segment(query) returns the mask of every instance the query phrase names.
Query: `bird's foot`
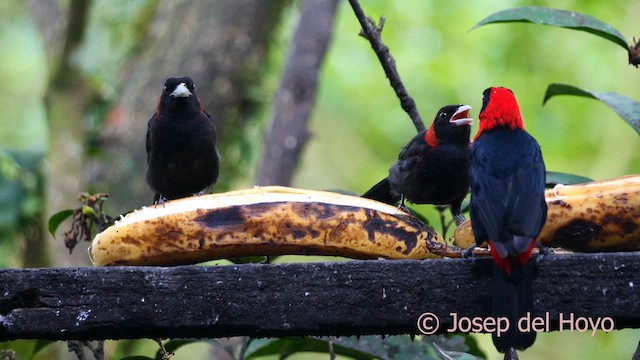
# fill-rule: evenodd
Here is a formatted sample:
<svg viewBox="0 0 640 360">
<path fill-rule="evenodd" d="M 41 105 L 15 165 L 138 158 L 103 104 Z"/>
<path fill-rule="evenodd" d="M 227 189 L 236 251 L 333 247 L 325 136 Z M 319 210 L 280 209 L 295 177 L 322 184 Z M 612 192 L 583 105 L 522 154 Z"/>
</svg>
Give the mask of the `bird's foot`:
<svg viewBox="0 0 640 360">
<path fill-rule="evenodd" d="M 466 220 L 465 217 L 460 213 L 453 215 L 454 221 L 456 225 L 457 228 L 459 226 Z"/>
<path fill-rule="evenodd" d="M 540 243 L 536 242 L 535 246 L 539 249 L 538 254 L 536 258 L 536 263 L 539 264 L 542 260 L 545 257 L 550 254 L 553 254 L 553 250 L 551 248 L 544 246 Z"/>
<path fill-rule="evenodd" d="M 158 205 L 162 205 L 164 208 L 164 203 L 169 200 L 162 195 L 159 195 L 158 199 L 154 201 L 154 206 L 157 207 Z"/>
<path fill-rule="evenodd" d="M 462 258 L 474 258 L 473 250 L 477 247 L 475 246 L 477 245 L 473 244 L 471 246 L 462 252 Z"/>
<path fill-rule="evenodd" d="M 405 199 L 404 195 L 401 195 L 401 198 L 397 208 L 407 213 L 415 216 L 411 210 L 405 205 Z"/>
<path fill-rule="evenodd" d="M 405 204 L 401 203 L 398 205 L 398 209 L 402 210 L 402 211 L 407 213 L 411 215 L 415 215 L 413 213 Z"/>
</svg>

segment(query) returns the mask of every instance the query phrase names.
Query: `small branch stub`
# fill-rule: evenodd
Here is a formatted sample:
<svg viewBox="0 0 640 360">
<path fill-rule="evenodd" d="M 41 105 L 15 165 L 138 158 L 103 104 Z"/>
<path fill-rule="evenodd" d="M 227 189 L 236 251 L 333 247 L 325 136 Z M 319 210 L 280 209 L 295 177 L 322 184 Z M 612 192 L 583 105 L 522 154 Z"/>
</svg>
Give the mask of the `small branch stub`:
<svg viewBox="0 0 640 360">
<path fill-rule="evenodd" d="M 634 37 L 632 43 L 629 48 L 629 63 L 637 68 L 639 67 L 640 63 L 640 41 L 638 40 Z"/>
<path fill-rule="evenodd" d="M 380 37 L 383 30 L 386 19 L 384 16 L 381 16 L 377 25 L 376 24 L 372 17 L 368 16 L 367 20 L 375 30 L 378 34 Z M 364 29 L 361 29 L 358 35 L 361 36 L 366 39 L 369 40 L 369 38 L 365 32 Z"/>
</svg>

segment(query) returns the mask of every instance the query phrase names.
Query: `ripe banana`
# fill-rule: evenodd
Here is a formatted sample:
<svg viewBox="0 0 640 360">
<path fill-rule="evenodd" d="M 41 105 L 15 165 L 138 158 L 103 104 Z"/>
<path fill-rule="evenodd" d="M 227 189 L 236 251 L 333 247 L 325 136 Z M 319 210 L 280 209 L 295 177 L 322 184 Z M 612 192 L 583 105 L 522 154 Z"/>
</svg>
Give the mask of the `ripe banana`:
<svg viewBox="0 0 640 360">
<path fill-rule="evenodd" d="M 547 222 L 536 240 L 544 246 L 557 247 L 579 252 L 632 251 L 640 250 L 640 175 L 630 175 L 617 178 L 575 185 L 559 186 L 547 190 L 545 194 L 548 207 Z M 457 228 L 454 235 L 456 245 L 465 249 L 475 242 L 470 221 L 466 221 Z"/>
<path fill-rule="evenodd" d="M 356 258 L 420 259 L 437 257 L 436 253 L 446 253 L 448 248 L 440 235 L 414 217 L 392 206 L 368 199 L 328 192 L 269 186 L 209 195 L 195 196 L 137 210 L 127 215 L 95 237 L 89 250 L 94 265 L 171 265 L 188 264 L 223 258 L 264 255 L 300 254 L 333 255 Z"/>
</svg>

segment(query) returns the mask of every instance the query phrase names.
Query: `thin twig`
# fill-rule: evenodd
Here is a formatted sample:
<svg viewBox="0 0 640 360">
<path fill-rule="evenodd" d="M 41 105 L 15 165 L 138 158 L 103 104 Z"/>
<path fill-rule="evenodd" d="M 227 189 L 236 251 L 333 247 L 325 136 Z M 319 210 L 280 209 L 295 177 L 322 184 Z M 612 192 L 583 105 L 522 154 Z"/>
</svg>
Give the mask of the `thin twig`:
<svg viewBox="0 0 640 360">
<path fill-rule="evenodd" d="M 171 352 L 167 351 L 163 343 L 161 338 L 158 338 L 154 339 L 156 342 L 160 347 L 160 351 L 161 359 L 164 360 L 168 360 L 175 355 L 173 352 Z"/>
<path fill-rule="evenodd" d="M 94 357 L 95 360 L 104 360 L 104 340 L 98 340 L 95 346 L 91 346 L 93 345 L 88 341 L 83 342 L 84 346 L 88 348 L 92 353 Z"/>
<path fill-rule="evenodd" d="M 83 348 L 82 343 L 81 341 L 71 340 L 67 342 L 68 350 L 73 353 L 77 356 L 78 360 L 86 360 L 86 356 L 85 356 Z"/>
<path fill-rule="evenodd" d="M 331 335 L 328 340 L 328 346 L 329 358 L 330 360 L 334 360 L 336 359 L 336 355 L 333 346 L 333 338 Z"/>
<path fill-rule="evenodd" d="M 387 77 L 392 87 L 400 100 L 401 106 L 411 119 L 418 132 L 422 132 L 426 129 L 417 109 L 414 101 L 408 93 L 401 80 L 396 68 L 395 62 L 389 51 L 388 47 L 383 43 L 380 35 L 384 22 L 384 17 L 381 18 L 378 26 L 375 25 L 375 21 L 371 18 L 367 17 L 357 0 L 349 0 L 355 14 L 359 21 L 366 36 L 379 59 Z"/>
</svg>

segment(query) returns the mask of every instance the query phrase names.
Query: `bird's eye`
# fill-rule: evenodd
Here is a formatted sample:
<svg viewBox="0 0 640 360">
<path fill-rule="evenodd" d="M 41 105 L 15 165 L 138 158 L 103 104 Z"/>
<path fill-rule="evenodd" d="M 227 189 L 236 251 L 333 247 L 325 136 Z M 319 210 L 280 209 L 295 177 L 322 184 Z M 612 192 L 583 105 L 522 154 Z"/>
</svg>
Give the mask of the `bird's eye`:
<svg viewBox="0 0 640 360">
<path fill-rule="evenodd" d="M 167 86 L 164 86 L 163 89 L 164 92 L 168 92 L 169 90 Z"/>
<path fill-rule="evenodd" d="M 441 115 L 442 118 L 447 118 L 447 113 L 446 112 L 442 112 Z"/>
</svg>

